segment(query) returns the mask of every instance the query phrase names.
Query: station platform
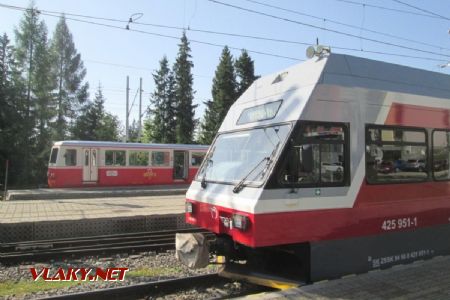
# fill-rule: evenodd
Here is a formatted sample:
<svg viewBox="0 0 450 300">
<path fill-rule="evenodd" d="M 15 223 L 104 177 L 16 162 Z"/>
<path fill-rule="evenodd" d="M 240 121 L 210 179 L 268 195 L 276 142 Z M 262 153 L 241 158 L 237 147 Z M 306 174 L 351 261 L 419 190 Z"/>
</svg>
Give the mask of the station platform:
<svg viewBox="0 0 450 300">
<path fill-rule="evenodd" d="M 12 190 L 8 190 L 6 196 L 6 200 L 39 200 L 62 199 L 90 198 L 113 197 L 142 196 L 178 195 L 185 194 L 189 186 L 185 184 L 180 184 L 176 185 L 163 185 L 141 186 L 96 187 L 74 188 L 46 188 L 34 189 Z"/>
<path fill-rule="evenodd" d="M 6 201 L 0 202 L 0 242 L 10 242 L 51 239 L 124 233 L 186 228 L 190 226 L 185 223 L 184 208 L 185 199 L 184 195 L 177 195 L 125 197 L 79 199 L 65 199 L 25 201 Z"/>
<path fill-rule="evenodd" d="M 323 281 L 302 287 L 289 289 L 276 292 L 260 294 L 245 297 L 242 299 L 262 299 L 266 300 L 303 299 L 319 299 L 323 300 L 334 299 L 433 299 L 450 299 L 450 256 L 440 256 L 429 260 L 421 261 L 417 261 L 411 264 L 395 266 L 389 269 L 372 271 L 368 273 L 348 276 L 339 279 L 327 281 Z"/>
</svg>

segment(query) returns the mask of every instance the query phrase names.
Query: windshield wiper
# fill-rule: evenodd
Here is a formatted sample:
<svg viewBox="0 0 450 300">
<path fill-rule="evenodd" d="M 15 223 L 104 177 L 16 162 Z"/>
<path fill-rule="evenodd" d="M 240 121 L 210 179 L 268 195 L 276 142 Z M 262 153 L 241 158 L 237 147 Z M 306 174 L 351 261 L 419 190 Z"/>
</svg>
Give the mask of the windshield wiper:
<svg viewBox="0 0 450 300">
<path fill-rule="evenodd" d="M 273 157 L 274 157 L 280 144 L 280 142 L 278 142 L 274 148 L 270 156 L 265 157 L 244 177 L 237 183 L 233 189 L 233 193 L 239 193 L 245 186 L 245 182 L 250 175 L 265 161 L 267 161 L 265 167 L 257 174 L 261 174 L 261 177 L 264 177 L 265 173 L 266 172 L 273 161 Z"/>
<path fill-rule="evenodd" d="M 215 147 L 214 147 L 205 159 L 205 164 L 206 164 L 203 169 L 203 172 L 204 174 L 201 181 L 201 186 L 204 190 L 207 187 L 206 176 L 207 169 L 213 164 L 213 160 L 211 160 L 212 154 L 214 153 L 215 149 Z"/>
</svg>

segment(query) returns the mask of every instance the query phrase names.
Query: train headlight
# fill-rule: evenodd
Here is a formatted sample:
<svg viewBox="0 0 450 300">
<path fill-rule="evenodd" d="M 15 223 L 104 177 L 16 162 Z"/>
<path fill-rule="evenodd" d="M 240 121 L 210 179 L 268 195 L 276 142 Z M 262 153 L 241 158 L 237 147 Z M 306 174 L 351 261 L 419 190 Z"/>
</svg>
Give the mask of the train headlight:
<svg viewBox="0 0 450 300">
<path fill-rule="evenodd" d="M 186 213 L 188 213 L 192 214 L 194 211 L 193 203 L 189 202 L 186 202 L 185 205 L 185 209 Z"/>
<path fill-rule="evenodd" d="M 247 229 L 249 222 L 249 218 L 246 216 L 238 214 L 233 214 L 232 219 L 233 222 L 232 223 L 234 227 L 244 231 Z"/>
</svg>

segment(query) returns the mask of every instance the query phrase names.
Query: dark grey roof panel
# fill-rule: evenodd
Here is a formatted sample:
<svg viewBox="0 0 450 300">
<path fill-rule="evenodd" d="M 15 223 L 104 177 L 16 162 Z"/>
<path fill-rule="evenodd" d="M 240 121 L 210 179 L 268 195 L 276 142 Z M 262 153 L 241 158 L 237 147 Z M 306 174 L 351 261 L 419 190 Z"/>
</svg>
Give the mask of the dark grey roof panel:
<svg viewBox="0 0 450 300">
<path fill-rule="evenodd" d="M 400 65 L 340 54 L 331 54 L 327 62 L 322 75 L 321 83 L 353 87 L 382 90 L 403 93 L 442 98 L 450 98 L 450 75 L 413 68 Z"/>
</svg>

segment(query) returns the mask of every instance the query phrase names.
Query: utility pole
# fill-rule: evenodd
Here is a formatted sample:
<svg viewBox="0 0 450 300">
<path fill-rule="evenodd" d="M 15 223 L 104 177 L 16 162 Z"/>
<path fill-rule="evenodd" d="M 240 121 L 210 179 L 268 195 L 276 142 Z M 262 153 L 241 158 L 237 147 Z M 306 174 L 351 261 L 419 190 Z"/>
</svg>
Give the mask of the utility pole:
<svg viewBox="0 0 450 300">
<path fill-rule="evenodd" d="M 139 96 L 139 115 L 138 132 L 138 142 L 141 142 L 141 138 L 142 120 L 142 91 L 143 93 L 142 86 L 142 78 L 140 78 Z"/>
<path fill-rule="evenodd" d="M 129 132 L 129 76 L 127 76 L 126 85 L 126 120 L 125 131 L 126 129 L 125 138 L 125 143 L 128 142 Z"/>
</svg>

